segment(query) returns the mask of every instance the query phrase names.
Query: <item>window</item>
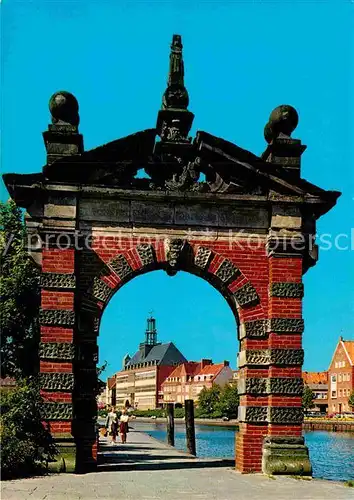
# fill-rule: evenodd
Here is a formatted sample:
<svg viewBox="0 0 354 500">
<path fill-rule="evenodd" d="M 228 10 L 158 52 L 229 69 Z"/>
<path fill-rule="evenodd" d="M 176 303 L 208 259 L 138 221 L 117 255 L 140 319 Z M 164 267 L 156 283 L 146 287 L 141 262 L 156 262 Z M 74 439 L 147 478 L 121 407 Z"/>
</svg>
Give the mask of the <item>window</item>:
<svg viewBox="0 0 354 500">
<path fill-rule="evenodd" d="M 338 368 L 338 362 L 335 362 L 335 368 Z"/>
<path fill-rule="evenodd" d="M 342 397 L 342 389 L 339 389 L 339 397 Z"/>
<path fill-rule="evenodd" d="M 331 397 L 334 398 L 338 397 L 336 395 L 336 391 L 332 391 L 331 393 Z"/>
<path fill-rule="evenodd" d="M 334 374 L 334 376 L 333 374 L 331 378 L 332 382 L 336 382 L 336 374 Z"/>
<path fill-rule="evenodd" d="M 342 382 L 342 374 L 339 374 L 338 377 L 338 382 Z"/>
</svg>

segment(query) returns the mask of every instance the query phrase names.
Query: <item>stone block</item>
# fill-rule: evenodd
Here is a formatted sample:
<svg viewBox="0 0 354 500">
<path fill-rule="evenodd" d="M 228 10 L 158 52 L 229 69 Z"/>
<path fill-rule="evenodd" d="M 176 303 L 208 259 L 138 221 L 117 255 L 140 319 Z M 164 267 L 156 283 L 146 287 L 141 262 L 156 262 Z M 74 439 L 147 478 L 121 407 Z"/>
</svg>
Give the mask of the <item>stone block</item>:
<svg viewBox="0 0 354 500">
<path fill-rule="evenodd" d="M 251 320 L 253 321 L 248 321 L 241 323 L 239 329 L 239 333 L 240 339 L 247 338 L 266 338 L 268 335 L 266 325 L 267 327 L 267 320 Z"/>
<path fill-rule="evenodd" d="M 250 283 L 247 283 L 235 291 L 233 295 L 237 303 L 240 307 L 248 307 L 253 305 L 259 302 L 259 297 L 256 290 Z"/>
<path fill-rule="evenodd" d="M 267 423 L 267 407 L 239 406 L 238 409 L 238 418 L 239 422 L 254 423 Z"/>
<path fill-rule="evenodd" d="M 131 203 L 131 220 L 132 224 L 139 224 L 144 223 L 148 225 L 155 224 L 174 224 L 174 208 L 172 203 L 155 203 L 143 202 L 132 200 Z"/>
<path fill-rule="evenodd" d="M 304 320 L 297 318 L 272 318 L 268 320 L 268 332 L 280 333 L 291 334 L 301 334 L 304 330 Z"/>
<path fill-rule="evenodd" d="M 278 282 L 270 284 L 270 297 L 293 298 L 302 298 L 304 293 L 304 287 L 302 283 L 286 282 Z"/>
<path fill-rule="evenodd" d="M 103 222 L 107 223 L 111 222 L 115 225 L 121 223 L 126 223 L 130 222 L 130 201 L 123 200 L 101 199 L 82 199 L 79 205 L 79 216 L 80 220 Z"/>
<path fill-rule="evenodd" d="M 74 344 L 68 343 L 62 343 L 52 342 L 50 343 L 40 343 L 39 348 L 39 353 L 40 359 L 66 360 L 70 361 L 74 359 L 75 352 L 75 348 Z"/>
<path fill-rule="evenodd" d="M 76 283 L 76 279 L 75 274 L 70 274 L 48 273 L 41 273 L 40 279 L 40 283 L 42 288 L 53 289 L 75 289 Z"/>
<path fill-rule="evenodd" d="M 267 436 L 264 440 L 262 454 L 262 470 L 264 474 L 273 475 L 283 474 L 286 475 L 301 475 L 312 476 L 312 471 L 308 449 L 304 444 L 304 437 L 272 436 Z"/>
</svg>

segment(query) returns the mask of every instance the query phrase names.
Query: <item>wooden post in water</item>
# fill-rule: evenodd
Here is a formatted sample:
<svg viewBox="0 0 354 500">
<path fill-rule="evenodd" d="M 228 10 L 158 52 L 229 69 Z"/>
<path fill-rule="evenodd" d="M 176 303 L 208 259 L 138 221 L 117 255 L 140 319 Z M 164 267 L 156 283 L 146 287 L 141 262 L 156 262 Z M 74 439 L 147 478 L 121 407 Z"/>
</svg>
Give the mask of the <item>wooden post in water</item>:
<svg viewBox="0 0 354 500">
<path fill-rule="evenodd" d="M 186 428 L 187 450 L 188 452 L 196 457 L 195 427 L 194 420 L 194 401 L 189 399 L 190 400 L 185 400 L 185 420 Z"/>
<path fill-rule="evenodd" d="M 167 440 L 169 445 L 173 446 L 175 445 L 174 434 L 174 404 L 172 403 L 167 403 L 166 406 L 167 426 Z"/>
</svg>

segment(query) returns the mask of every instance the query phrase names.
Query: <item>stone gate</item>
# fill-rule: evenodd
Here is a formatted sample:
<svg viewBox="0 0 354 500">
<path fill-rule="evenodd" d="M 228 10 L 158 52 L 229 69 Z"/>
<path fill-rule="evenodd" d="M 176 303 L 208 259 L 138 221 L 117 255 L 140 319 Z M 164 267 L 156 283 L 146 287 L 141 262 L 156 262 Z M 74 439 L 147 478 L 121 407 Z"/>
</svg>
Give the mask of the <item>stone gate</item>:
<svg viewBox="0 0 354 500">
<path fill-rule="evenodd" d="M 238 357 L 240 402 L 239 413 L 240 428 L 237 440 L 236 467 L 239 471 L 294 474 L 311 473 L 309 458 L 302 436 L 302 336 L 305 325 L 302 318 L 303 274 L 317 261 L 317 247 L 315 243 L 316 220 L 335 205 L 339 192 L 323 190 L 300 177 L 301 156 L 305 149 L 300 140 L 290 137 L 298 122 L 297 110 L 285 104 L 274 109 L 265 128 L 266 148 L 261 157 L 203 131 L 198 132 L 193 140 L 188 136 L 194 116 L 188 109 L 189 97 L 185 87 L 181 37 L 174 34 L 171 49 L 168 82 L 155 126 L 85 152 L 79 129 L 79 107 L 74 95 L 63 91 L 55 93 L 50 100 L 51 123 L 43 135 L 48 159 L 40 174 L 5 174 L 4 180 L 13 199 L 27 211 L 26 221 L 31 237 L 30 251 L 41 269 L 41 310 L 40 379 L 45 406 L 44 417 L 61 447 L 66 470 L 87 471 L 95 467 L 97 458 L 95 427 L 97 378 L 96 365 L 98 355 L 97 338 L 102 313 L 113 294 L 137 275 L 162 268 L 171 276 L 182 269 L 206 280 L 226 298 L 237 320 L 240 348 Z"/>
</svg>

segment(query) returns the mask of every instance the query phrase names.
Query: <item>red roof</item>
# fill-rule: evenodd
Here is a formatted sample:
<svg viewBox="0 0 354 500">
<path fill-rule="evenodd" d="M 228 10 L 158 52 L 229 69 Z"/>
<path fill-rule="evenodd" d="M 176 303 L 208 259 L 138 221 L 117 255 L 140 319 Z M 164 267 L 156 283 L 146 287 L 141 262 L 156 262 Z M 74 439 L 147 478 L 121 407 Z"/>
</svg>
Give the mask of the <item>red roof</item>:
<svg viewBox="0 0 354 500">
<path fill-rule="evenodd" d="M 351 364 L 354 365 L 354 341 L 347 341 L 343 340 L 343 344 L 347 353 Z"/>
<path fill-rule="evenodd" d="M 107 381 L 108 389 L 112 389 L 114 386 L 116 382 L 116 377 L 109 377 Z"/>
<path fill-rule="evenodd" d="M 224 367 L 224 363 L 218 364 L 206 364 L 202 369 L 202 362 L 189 362 L 178 365 L 173 371 L 165 381 L 164 383 L 168 382 L 172 378 L 180 378 L 184 376 L 195 376 L 212 375 L 213 377 L 217 376 Z"/>
<path fill-rule="evenodd" d="M 214 364 L 205 366 L 201 371 L 197 373 L 198 377 L 200 375 L 211 375 L 216 376 L 224 367 L 225 366 L 224 363 L 220 363 L 222 364 Z"/>
<path fill-rule="evenodd" d="M 177 366 L 172 372 L 169 376 L 168 378 L 179 378 L 183 376 L 190 376 L 195 375 L 198 371 L 200 367 L 200 363 L 198 362 L 186 362 L 188 363 L 183 363 Z"/>
<path fill-rule="evenodd" d="M 305 384 L 309 385 L 310 384 L 327 384 L 328 380 L 328 373 L 326 372 L 308 372 L 304 371 L 302 374 L 302 378 L 303 378 Z"/>
</svg>

